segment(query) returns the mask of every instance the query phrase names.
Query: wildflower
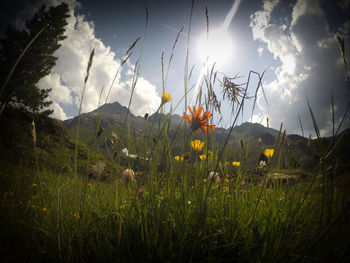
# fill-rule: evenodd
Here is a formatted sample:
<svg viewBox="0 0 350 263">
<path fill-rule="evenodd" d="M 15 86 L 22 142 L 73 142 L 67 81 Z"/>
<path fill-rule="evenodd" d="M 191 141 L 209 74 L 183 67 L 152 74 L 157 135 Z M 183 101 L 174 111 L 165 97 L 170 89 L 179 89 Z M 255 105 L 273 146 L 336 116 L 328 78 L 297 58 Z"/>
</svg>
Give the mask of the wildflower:
<svg viewBox="0 0 350 263">
<path fill-rule="evenodd" d="M 125 207 L 125 205 L 120 205 L 120 209 L 124 209 Z"/>
<path fill-rule="evenodd" d="M 32 187 L 37 187 L 37 185 L 38 184 L 34 183 L 33 182 Z"/>
<path fill-rule="evenodd" d="M 47 208 L 43 207 L 45 208 L 42 208 L 42 211 L 45 212 L 47 211 Z"/>
<path fill-rule="evenodd" d="M 261 169 L 266 166 L 266 162 L 264 161 L 260 161 L 259 165 L 259 169 Z"/>
<path fill-rule="evenodd" d="M 178 156 L 176 156 L 173 158 L 177 161 L 183 161 L 184 159 L 184 157 L 180 156 L 182 157 Z"/>
<path fill-rule="evenodd" d="M 203 155 L 199 155 L 199 157 L 202 161 L 206 160 L 207 157 L 204 153 Z"/>
<path fill-rule="evenodd" d="M 81 218 L 80 217 L 79 213 L 74 213 L 73 216 L 77 219 Z"/>
<path fill-rule="evenodd" d="M 202 116 L 202 110 L 203 110 L 202 106 L 198 106 L 197 110 L 195 106 L 193 106 L 193 111 L 189 105 L 188 109 L 191 115 L 192 116 L 187 115 L 184 111 L 182 118 L 186 120 L 190 126 L 191 130 L 192 129 L 197 135 L 199 127 L 202 131 L 202 132 L 206 134 L 211 132 L 211 129 L 215 129 L 215 125 L 209 124 L 208 122 L 209 118 L 213 115 L 208 111 L 206 111 Z"/>
<path fill-rule="evenodd" d="M 88 185 L 91 189 L 92 185 L 90 182 Z"/>
<path fill-rule="evenodd" d="M 206 183 L 207 181 L 206 177 L 205 179 L 204 177 L 203 182 Z"/>
<path fill-rule="evenodd" d="M 213 154 L 212 151 L 208 151 L 208 157 L 212 157 Z"/>
<path fill-rule="evenodd" d="M 234 161 L 233 160 L 232 165 L 235 167 L 239 167 L 240 166 L 240 162 Z"/>
<path fill-rule="evenodd" d="M 266 157 L 271 158 L 272 157 L 274 153 L 274 149 L 265 149 L 264 154 Z"/>
<path fill-rule="evenodd" d="M 229 183 L 229 179 L 227 177 L 225 180 L 226 183 Z"/>
<path fill-rule="evenodd" d="M 172 100 L 171 96 L 170 94 L 165 92 L 166 93 L 162 93 L 161 96 L 161 104 L 165 104 L 165 103 L 173 101 Z"/>
<path fill-rule="evenodd" d="M 134 173 L 135 172 L 131 169 L 125 169 L 122 175 L 121 181 L 122 180 L 124 182 L 133 181 L 135 180 Z"/>
<path fill-rule="evenodd" d="M 197 151 L 201 151 L 204 145 L 204 142 L 200 142 L 202 141 L 195 139 L 197 140 L 195 140 L 191 142 L 191 146 L 193 149 L 193 150 Z"/>
</svg>

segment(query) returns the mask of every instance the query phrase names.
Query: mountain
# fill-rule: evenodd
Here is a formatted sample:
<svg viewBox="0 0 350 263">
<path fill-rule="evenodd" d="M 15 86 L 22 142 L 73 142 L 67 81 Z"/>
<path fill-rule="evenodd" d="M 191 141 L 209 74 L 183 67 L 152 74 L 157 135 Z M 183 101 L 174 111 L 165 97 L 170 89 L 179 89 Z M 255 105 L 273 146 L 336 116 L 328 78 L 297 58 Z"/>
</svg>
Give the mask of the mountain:
<svg viewBox="0 0 350 263">
<path fill-rule="evenodd" d="M 97 143 L 104 152 L 108 144 L 108 140 L 113 132 L 119 135 L 123 135 L 127 130 L 131 138 L 136 150 L 138 142 L 142 142 L 140 139 L 150 136 L 146 132 L 150 132 L 152 125 L 152 137 L 156 138 L 158 133 L 158 129 L 166 128 L 167 134 L 169 138 L 181 141 L 184 135 L 179 136 L 179 129 L 182 133 L 184 128 L 180 124 L 184 120 L 177 114 L 172 115 L 159 113 L 153 114 L 147 118 L 133 115 L 128 109 L 116 102 L 103 105 L 95 110 L 81 115 L 80 124 L 80 140 L 89 146 L 94 138 L 98 116 L 103 110 L 103 115 L 100 126 L 104 128 L 102 135 L 97 139 Z M 256 123 L 245 122 L 233 128 L 228 142 L 231 146 L 233 150 L 233 154 L 238 157 L 241 138 L 246 146 L 250 148 L 250 153 L 247 162 L 255 165 L 263 149 L 268 148 L 279 148 L 282 137 L 278 130 L 266 127 L 260 124 Z M 331 138 L 323 138 L 319 141 L 315 140 L 309 140 L 302 136 L 296 134 L 284 135 L 284 143 L 281 149 L 283 153 L 281 159 L 282 167 L 296 168 L 300 167 L 303 168 L 312 167 L 319 162 L 322 152 L 325 152 L 333 139 Z M 217 127 L 213 133 L 208 136 L 214 136 L 216 144 L 221 145 L 225 143 L 230 130 L 225 128 Z M 77 122 L 78 118 L 76 117 L 62 122 L 67 127 L 71 138 L 75 138 Z M 342 144 L 337 147 L 341 150 L 334 151 L 340 156 L 341 163 L 347 163 L 349 158 L 344 156 L 342 153 L 349 153 L 349 145 Z M 342 141 L 347 142 L 350 140 L 350 129 L 344 131 L 335 138 L 335 142 L 339 136 L 343 136 Z M 126 143 L 128 139 L 126 136 L 118 147 L 126 147 Z M 199 139 L 203 140 L 205 135 L 199 131 Z M 180 149 L 174 147 L 173 151 L 177 153 Z M 164 127 L 164 121 L 170 119 Z M 124 122 L 128 117 L 128 123 Z"/>
<path fill-rule="evenodd" d="M 116 102 L 103 105 L 91 112 L 82 114 L 80 120 L 80 130 L 87 135 L 93 136 L 95 130 L 98 117 L 100 112 L 103 112 L 103 115 L 100 126 L 107 130 L 111 133 L 113 130 L 118 131 L 122 130 L 125 126 L 125 121 L 127 116 L 132 131 L 135 135 L 139 135 L 145 129 L 146 125 L 149 127 L 153 124 L 154 128 L 158 128 L 158 124 L 169 118 L 169 136 L 174 135 L 177 128 L 183 120 L 182 117 L 176 114 L 172 115 L 159 113 L 150 115 L 147 120 L 143 117 L 136 116 L 131 113 L 128 108 L 121 105 L 117 102 Z M 261 138 L 262 142 L 267 145 L 272 145 L 274 144 L 279 132 L 277 130 L 265 127 L 257 123 L 252 123 L 246 122 L 238 126 L 234 127 L 230 139 L 234 141 L 243 138 L 252 138 L 257 139 Z M 219 143 L 223 143 L 225 140 L 230 130 L 218 127 L 215 131 L 215 140 Z M 63 125 L 67 127 L 70 131 L 74 130 L 77 125 L 78 118 L 74 116 L 74 118 L 63 121 Z"/>
</svg>

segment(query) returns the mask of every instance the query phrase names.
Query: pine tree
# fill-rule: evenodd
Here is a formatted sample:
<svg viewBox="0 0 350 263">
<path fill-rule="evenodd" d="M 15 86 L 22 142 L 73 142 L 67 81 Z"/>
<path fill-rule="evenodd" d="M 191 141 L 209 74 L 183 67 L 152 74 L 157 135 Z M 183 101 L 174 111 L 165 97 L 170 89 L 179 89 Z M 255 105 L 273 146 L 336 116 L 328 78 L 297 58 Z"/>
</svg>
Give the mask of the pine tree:
<svg viewBox="0 0 350 263">
<path fill-rule="evenodd" d="M 47 9 L 44 4 L 32 19 L 26 22 L 26 29 L 20 30 L 10 25 L 7 30 L 4 37 L 0 40 L 0 85 L 3 85 L 9 75 L 11 69 L 20 55 L 31 40 L 42 30 L 43 30 L 26 52 L 18 64 L 0 96 L 0 108 L 3 109 L 7 106 L 11 105 L 32 113 L 36 113 L 40 112 L 46 115 L 52 114 L 52 110 L 44 110 L 52 103 L 46 100 L 51 89 L 48 87 L 44 89 L 40 89 L 36 86 L 40 79 L 49 74 L 57 59 L 53 54 L 61 45 L 61 41 L 65 39 L 64 33 L 69 10 L 68 6 L 65 2 L 57 6 Z"/>
</svg>

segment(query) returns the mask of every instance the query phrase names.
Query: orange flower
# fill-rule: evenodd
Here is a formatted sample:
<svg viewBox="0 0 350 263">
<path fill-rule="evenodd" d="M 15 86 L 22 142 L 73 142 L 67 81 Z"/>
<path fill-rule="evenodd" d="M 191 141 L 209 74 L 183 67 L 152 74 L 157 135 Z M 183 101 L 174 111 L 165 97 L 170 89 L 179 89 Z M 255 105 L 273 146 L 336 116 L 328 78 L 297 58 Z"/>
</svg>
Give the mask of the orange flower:
<svg viewBox="0 0 350 263">
<path fill-rule="evenodd" d="M 202 132 L 206 134 L 211 132 L 211 129 L 215 129 L 215 125 L 209 124 L 208 122 L 209 118 L 213 115 L 208 111 L 206 111 L 202 116 L 202 110 L 203 110 L 202 106 L 198 106 L 197 110 L 195 106 L 193 106 L 193 111 L 189 105 L 188 109 L 191 115 L 192 116 L 187 115 L 184 111 L 182 118 L 186 120 L 190 126 L 192 130 L 196 132 L 197 135 L 199 127 L 202 131 Z"/>
</svg>

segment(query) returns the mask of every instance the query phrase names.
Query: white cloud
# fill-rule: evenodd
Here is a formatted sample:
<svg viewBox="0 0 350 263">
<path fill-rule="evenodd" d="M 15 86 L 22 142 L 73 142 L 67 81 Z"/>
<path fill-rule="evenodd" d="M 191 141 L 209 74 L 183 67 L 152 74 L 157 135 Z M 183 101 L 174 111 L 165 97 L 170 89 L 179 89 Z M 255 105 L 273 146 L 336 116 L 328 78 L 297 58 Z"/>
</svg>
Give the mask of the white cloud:
<svg viewBox="0 0 350 263">
<path fill-rule="evenodd" d="M 288 132 L 300 132 L 297 115 L 302 116 L 305 133 L 313 131 L 313 127 L 308 108 L 306 98 L 308 98 L 323 135 L 329 135 L 332 127 L 329 123 L 331 116 L 328 109 L 331 102 L 331 93 L 337 108 L 336 119 L 338 121 L 344 111 L 350 96 L 350 92 L 345 81 L 345 73 L 340 54 L 338 44 L 330 31 L 326 17 L 320 5 L 317 0 L 308 1 L 298 0 L 294 6 L 291 15 L 292 19 L 289 25 L 280 25 L 273 23 L 271 17 L 272 11 L 278 11 L 278 2 L 265 0 L 263 9 L 251 16 L 251 27 L 254 39 L 266 43 L 266 48 L 281 64 L 273 70 L 277 79 L 263 85 L 270 105 L 267 106 L 262 96 L 258 99 L 258 105 L 263 114 L 269 116 L 272 127 L 278 127 L 282 121 Z M 349 39 L 349 30 L 346 34 L 346 43 Z M 347 27 L 347 22 L 342 27 L 343 32 Z M 349 125 L 348 121 L 344 125 Z M 347 49 L 345 53 L 349 54 Z"/>
<path fill-rule="evenodd" d="M 67 86 L 63 85 L 60 76 L 56 73 L 51 73 L 43 78 L 39 81 L 38 85 L 40 88 L 47 89 L 51 88 L 52 90 L 49 95 L 50 100 L 53 100 L 58 103 L 65 104 L 71 104 L 72 102 L 72 98 L 70 95 L 70 91 L 67 87 Z"/>
<path fill-rule="evenodd" d="M 74 14 L 74 8 L 80 5 L 79 2 L 73 0 L 69 3 L 71 16 L 67 20 L 68 23 L 65 34 L 68 37 L 62 41 L 62 46 L 54 54 L 58 59 L 50 74 L 44 78 L 38 83 L 39 87 L 46 88 L 52 88 L 49 99 L 53 101 L 51 109 L 55 110 L 55 118 L 65 119 L 69 115 L 73 115 L 77 114 L 83 89 L 87 66 L 91 51 L 95 48 L 95 52 L 83 99 L 82 112 L 86 112 L 94 110 L 98 105 L 101 90 L 104 86 L 104 91 L 101 98 L 103 104 L 117 70 L 120 65 L 120 61 L 115 58 L 115 53 L 99 39 L 95 35 L 93 21 L 86 21 L 85 16 Z M 136 86 L 131 107 L 131 111 L 135 114 L 142 115 L 146 112 L 152 112 L 156 110 L 159 104 L 160 100 L 159 96 L 156 91 L 156 87 L 144 78 L 140 77 Z M 119 73 L 113 86 L 111 92 L 108 102 L 112 102 L 117 101 L 127 107 L 130 98 L 131 90 L 132 74 L 126 74 L 122 75 Z M 134 65 L 128 63 L 123 66 L 127 67 L 126 72 L 132 72 Z M 61 0 L 50 0 L 45 3 L 55 5 L 62 2 Z M 63 109 L 68 108 L 75 108 L 75 112 L 65 113 Z"/>
<path fill-rule="evenodd" d="M 64 120 L 69 118 L 65 113 L 57 102 L 53 101 L 52 100 L 52 104 L 50 106 L 51 109 L 54 110 L 54 111 L 51 116 L 52 117 L 57 119 Z"/>
</svg>

